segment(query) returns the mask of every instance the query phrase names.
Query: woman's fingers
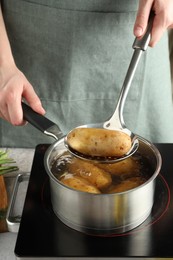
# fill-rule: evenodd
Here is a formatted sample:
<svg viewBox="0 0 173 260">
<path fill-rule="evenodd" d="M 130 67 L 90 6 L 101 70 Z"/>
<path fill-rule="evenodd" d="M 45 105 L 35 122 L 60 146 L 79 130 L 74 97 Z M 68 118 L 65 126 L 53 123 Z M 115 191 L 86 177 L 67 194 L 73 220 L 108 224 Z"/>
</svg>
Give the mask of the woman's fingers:
<svg viewBox="0 0 173 260">
<path fill-rule="evenodd" d="M 136 37 L 141 37 L 144 33 L 146 29 L 150 12 L 152 5 L 153 1 L 151 0 L 140 0 L 139 2 L 138 11 L 136 16 L 136 20 L 134 26 L 134 33 Z"/>
<path fill-rule="evenodd" d="M 24 90 L 22 96 L 24 98 L 34 111 L 43 115 L 45 114 L 45 111 L 38 96 L 34 90 L 31 84 L 27 81 L 24 87 Z"/>
<path fill-rule="evenodd" d="M 11 66 L 13 67 L 7 68 L 5 67 L 0 69 L 0 117 L 10 122 L 11 124 L 16 125 L 23 125 L 27 122 L 23 119 L 23 112 L 21 104 L 22 98 L 24 98 L 35 111 L 41 114 L 42 114 L 46 113 L 42 106 L 39 98 L 35 92 L 32 86 L 28 81 L 22 72 L 18 70 L 16 66 Z"/>
</svg>

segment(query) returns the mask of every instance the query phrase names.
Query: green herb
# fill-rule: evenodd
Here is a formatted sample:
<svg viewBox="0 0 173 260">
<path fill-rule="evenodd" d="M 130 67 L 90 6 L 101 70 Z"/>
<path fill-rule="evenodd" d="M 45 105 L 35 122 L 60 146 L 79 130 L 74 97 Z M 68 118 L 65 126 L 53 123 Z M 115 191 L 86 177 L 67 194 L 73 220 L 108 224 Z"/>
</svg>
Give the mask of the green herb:
<svg viewBox="0 0 173 260">
<path fill-rule="evenodd" d="M 3 151 L 0 151 L 0 175 L 2 175 L 8 173 L 12 171 L 14 171 L 18 170 L 18 167 L 15 165 L 14 164 L 16 163 L 13 159 L 8 157 L 8 153 Z"/>
</svg>

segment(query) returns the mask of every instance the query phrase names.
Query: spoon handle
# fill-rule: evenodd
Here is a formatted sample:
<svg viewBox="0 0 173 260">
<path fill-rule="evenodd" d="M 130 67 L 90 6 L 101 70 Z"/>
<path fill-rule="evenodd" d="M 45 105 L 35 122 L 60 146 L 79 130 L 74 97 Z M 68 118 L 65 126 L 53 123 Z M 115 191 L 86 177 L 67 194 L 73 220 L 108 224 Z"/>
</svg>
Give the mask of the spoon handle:
<svg viewBox="0 0 173 260">
<path fill-rule="evenodd" d="M 149 19 L 146 31 L 144 35 L 140 38 L 136 38 L 134 42 L 132 47 L 134 48 L 132 49 L 139 49 L 143 51 L 146 51 L 147 48 L 151 38 L 151 32 L 153 24 L 154 17 L 155 15 L 153 11 L 151 11 L 149 18 Z"/>
<path fill-rule="evenodd" d="M 128 69 L 121 89 L 119 98 L 114 112 L 112 116 L 108 121 L 104 123 L 104 128 L 115 129 L 115 128 L 123 130 L 127 130 L 128 133 L 129 131 L 125 125 L 123 117 L 123 112 L 125 101 L 131 85 L 136 69 L 142 53 L 146 50 L 150 41 L 151 37 L 151 33 L 153 21 L 155 16 L 153 12 L 151 12 L 149 19 L 147 28 L 145 34 L 140 39 L 136 38 L 133 44 L 133 46 L 134 52 Z"/>
<path fill-rule="evenodd" d="M 23 102 L 22 103 L 23 115 L 24 119 L 30 123 L 33 126 L 43 133 L 49 136 L 51 136 L 55 138 L 55 139 L 59 139 L 63 135 L 61 131 L 57 125 L 53 122 L 44 116 L 39 114 L 36 112 L 29 106 Z"/>
</svg>

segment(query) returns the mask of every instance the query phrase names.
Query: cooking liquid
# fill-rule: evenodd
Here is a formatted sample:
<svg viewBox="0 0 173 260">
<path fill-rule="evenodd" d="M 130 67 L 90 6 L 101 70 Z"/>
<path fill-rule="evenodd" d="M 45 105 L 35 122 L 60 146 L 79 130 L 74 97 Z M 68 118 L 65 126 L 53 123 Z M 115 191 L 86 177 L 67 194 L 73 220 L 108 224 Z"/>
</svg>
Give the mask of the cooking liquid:
<svg viewBox="0 0 173 260">
<path fill-rule="evenodd" d="M 117 163 L 109 164 L 103 164 L 90 162 L 75 158 L 69 152 L 65 152 L 55 160 L 52 164 L 51 170 L 54 176 L 61 182 L 67 186 L 74 189 L 87 192 L 94 193 L 100 193 L 107 194 L 121 192 L 129 190 L 139 186 L 146 182 L 151 176 L 153 172 L 153 170 L 147 158 L 142 156 L 139 152 L 132 156 L 127 159 Z"/>
</svg>

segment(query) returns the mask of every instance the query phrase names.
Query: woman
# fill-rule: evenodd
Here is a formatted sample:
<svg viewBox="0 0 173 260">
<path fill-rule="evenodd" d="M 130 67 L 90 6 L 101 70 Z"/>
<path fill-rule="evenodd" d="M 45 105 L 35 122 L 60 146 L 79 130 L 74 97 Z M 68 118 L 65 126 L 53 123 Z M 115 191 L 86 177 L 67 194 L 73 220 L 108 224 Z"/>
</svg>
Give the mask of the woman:
<svg viewBox="0 0 173 260">
<path fill-rule="evenodd" d="M 115 109 L 116 103 L 133 51 L 131 46 L 134 40 L 133 29 L 136 37 L 142 36 L 146 28 L 149 14 L 151 9 L 155 10 L 155 15 L 150 46 L 155 47 L 146 51 L 143 55 L 138 66 L 124 109 L 124 117 L 126 125 L 134 132 L 153 142 L 173 142 L 173 112 L 167 32 L 161 37 L 164 31 L 173 26 L 173 0 L 120 0 L 88 0 L 84 1 L 76 0 L 31 0 L 1 0 L 2 11 L 0 23 L 0 117 L 5 120 L 0 120 L 0 146 L 34 147 L 37 143 L 53 142 L 28 124 L 22 127 L 13 127 L 25 124 L 21 107 L 21 98 L 25 99 L 36 112 L 42 114 L 46 112 L 46 116 L 56 122 L 64 133 L 79 125 L 96 122 L 101 122 L 110 117 Z M 4 18 L 6 29 L 3 25 Z"/>
</svg>

